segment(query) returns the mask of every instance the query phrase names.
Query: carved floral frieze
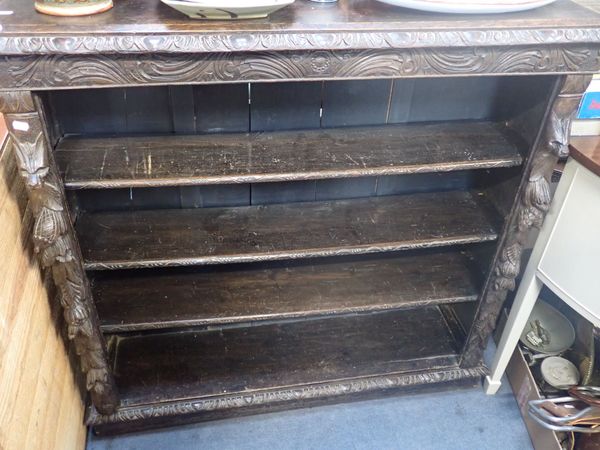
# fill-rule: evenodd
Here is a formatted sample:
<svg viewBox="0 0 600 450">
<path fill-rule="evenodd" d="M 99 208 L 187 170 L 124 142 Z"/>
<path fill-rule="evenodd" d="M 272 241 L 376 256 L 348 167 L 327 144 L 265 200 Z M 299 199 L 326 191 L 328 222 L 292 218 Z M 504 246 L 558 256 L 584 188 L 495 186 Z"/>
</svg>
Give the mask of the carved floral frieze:
<svg viewBox="0 0 600 450">
<path fill-rule="evenodd" d="M 547 46 L 523 47 L 492 47 L 341 51 L 324 50 L 284 52 L 189 54 L 150 54 L 142 56 L 131 54 L 97 55 L 93 57 L 56 55 L 9 57 L 0 58 L 0 85 L 6 88 L 34 88 L 43 89 L 65 87 L 116 86 L 154 84 L 239 82 L 269 80 L 347 79 L 493 74 L 561 73 L 592 72 L 600 70 L 600 45 L 595 47 L 585 46 L 551 47 Z"/>
</svg>

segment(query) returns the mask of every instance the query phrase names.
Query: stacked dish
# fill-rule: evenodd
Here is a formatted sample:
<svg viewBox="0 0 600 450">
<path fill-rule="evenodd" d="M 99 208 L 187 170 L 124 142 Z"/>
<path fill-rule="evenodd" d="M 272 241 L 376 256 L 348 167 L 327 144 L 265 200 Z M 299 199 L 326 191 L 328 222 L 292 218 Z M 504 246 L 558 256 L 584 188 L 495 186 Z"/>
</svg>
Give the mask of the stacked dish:
<svg viewBox="0 0 600 450">
<path fill-rule="evenodd" d="M 288 5 L 292 4 L 295 0 L 160 0 L 165 4 L 170 6 L 194 19 L 214 19 L 218 20 L 263 18 L 276 11 Z"/>
<path fill-rule="evenodd" d="M 449 13 L 481 14 L 513 12 L 522 11 L 537 8 L 552 3 L 557 0 L 463 0 L 459 1 L 453 0 L 378 0 L 392 5 L 425 11 Z"/>
</svg>

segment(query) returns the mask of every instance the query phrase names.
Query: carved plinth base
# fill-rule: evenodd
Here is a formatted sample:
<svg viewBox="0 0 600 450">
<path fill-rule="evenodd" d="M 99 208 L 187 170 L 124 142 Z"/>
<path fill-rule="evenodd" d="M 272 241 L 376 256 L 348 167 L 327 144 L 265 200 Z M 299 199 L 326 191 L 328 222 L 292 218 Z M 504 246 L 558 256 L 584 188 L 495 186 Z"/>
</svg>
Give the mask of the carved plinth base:
<svg viewBox="0 0 600 450">
<path fill-rule="evenodd" d="M 474 387 L 480 385 L 482 377 L 486 375 L 487 369 L 483 365 L 468 369 L 453 367 L 431 371 L 364 377 L 313 384 L 277 388 L 245 393 L 241 392 L 203 398 L 194 398 L 149 404 L 122 406 L 116 413 L 109 415 L 100 415 L 93 413 L 88 416 L 88 424 L 92 425 L 96 434 L 111 434 L 136 431 L 157 427 L 219 419 L 228 417 L 277 411 L 357 400 L 362 400 L 409 392 L 428 391 L 460 387 Z"/>
</svg>

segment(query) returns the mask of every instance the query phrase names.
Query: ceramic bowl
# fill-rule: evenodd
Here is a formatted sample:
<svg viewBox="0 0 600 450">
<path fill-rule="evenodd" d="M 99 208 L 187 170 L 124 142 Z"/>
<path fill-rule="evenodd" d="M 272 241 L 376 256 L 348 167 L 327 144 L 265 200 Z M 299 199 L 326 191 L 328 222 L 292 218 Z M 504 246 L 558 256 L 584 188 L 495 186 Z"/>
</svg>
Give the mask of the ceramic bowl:
<svg viewBox="0 0 600 450">
<path fill-rule="evenodd" d="M 550 4 L 557 0 L 464 0 L 460 1 L 452 0 L 377 0 L 385 3 L 397 6 L 425 11 L 449 13 L 476 14 L 502 13 L 523 11 L 536 8 Z"/>
<path fill-rule="evenodd" d="M 194 19 L 210 19 L 217 20 L 248 19 L 263 18 L 276 11 L 288 5 L 292 4 L 295 0 L 160 0 L 164 3 L 170 6 Z"/>
</svg>

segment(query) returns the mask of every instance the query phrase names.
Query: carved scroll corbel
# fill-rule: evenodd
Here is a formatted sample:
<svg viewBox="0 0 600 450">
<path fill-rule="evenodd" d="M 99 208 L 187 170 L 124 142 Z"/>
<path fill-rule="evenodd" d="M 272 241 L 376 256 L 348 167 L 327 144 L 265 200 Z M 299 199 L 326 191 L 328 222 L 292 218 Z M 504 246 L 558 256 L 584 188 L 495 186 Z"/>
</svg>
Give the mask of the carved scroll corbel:
<svg viewBox="0 0 600 450">
<path fill-rule="evenodd" d="M 94 405 L 103 415 L 115 412 L 118 403 L 114 381 L 108 365 L 105 343 L 99 328 L 97 316 L 92 300 L 89 285 L 83 268 L 79 249 L 71 223 L 61 182 L 44 134 L 42 116 L 38 113 L 30 92 L 0 92 L 0 112 L 4 113 L 20 173 L 25 182 L 34 219 L 33 238 L 36 253 L 43 268 L 51 271 L 59 296 L 68 330 L 68 337 L 73 341 L 82 369 L 86 376 L 86 385 L 91 394 Z"/>
<path fill-rule="evenodd" d="M 565 77 L 561 89 L 550 110 L 540 138 L 534 147 L 525 170 L 527 175 L 519 190 L 517 204 L 508 220 L 507 231 L 504 239 L 500 244 L 499 252 L 492 270 L 484 288 L 481 302 L 464 350 L 460 366 L 469 367 L 480 364 L 488 340 L 495 326 L 499 314 L 508 292 L 516 288 L 516 279 L 520 272 L 522 252 L 531 229 L 540 227 L 550 206 L 551 200 L 550 181 L 553 169 L 558 159 L 568 156 L 568 148 L 571 122 L 580 102 L 583 93 L 591 80 L 591 76 L 581 75 L 570 75 Z"/>
</svg>

